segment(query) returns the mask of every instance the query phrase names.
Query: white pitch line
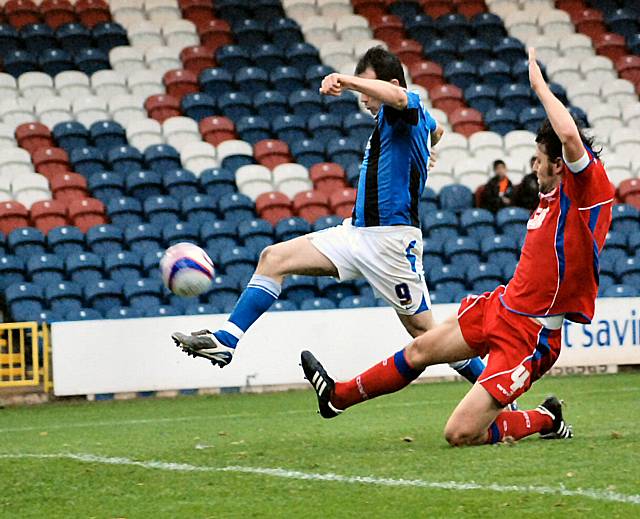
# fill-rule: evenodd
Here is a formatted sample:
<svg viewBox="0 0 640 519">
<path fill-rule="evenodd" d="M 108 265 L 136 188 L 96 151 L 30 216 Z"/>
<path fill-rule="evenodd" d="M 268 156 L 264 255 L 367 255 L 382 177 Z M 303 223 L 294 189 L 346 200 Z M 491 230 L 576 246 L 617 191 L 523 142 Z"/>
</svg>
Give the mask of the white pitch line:
<svg viewBox="0 0 640 519">
<path fill-rule="evenodd" d="M 122 457 L 106 457 L 89 454 L 59 453 L 55 454 L 39 454 L 18 453 L 14 454 L 0 454 L 0 459 L 66 459 L 80 462 L 124 466 L 131 466 L 149 469 L 177 472 L 238 473 L 300 480 L 345 483 L 392 487 L 407 487 L 462 491 L 471 491 L 478 490 L 504 493 L 508 492 L 544 495 L 556 495 L 574 497 L 582 497 L 600 501 L 640 505 L 640 494 L 624 494 L 607 490 L 587 489 L 568 489 L 563 486 L 555 487 L 548 486 L 485 484 L 473 482 L 439 481 L 429 481 L 417 479 L 405 479 L 379 478 L 371 476 L 348 476 L 330 473 L 317 473 L 275 468 L 240 466 L 231 466 L 217 467 L 157 461 L 138 461 Z"/>
</svg>

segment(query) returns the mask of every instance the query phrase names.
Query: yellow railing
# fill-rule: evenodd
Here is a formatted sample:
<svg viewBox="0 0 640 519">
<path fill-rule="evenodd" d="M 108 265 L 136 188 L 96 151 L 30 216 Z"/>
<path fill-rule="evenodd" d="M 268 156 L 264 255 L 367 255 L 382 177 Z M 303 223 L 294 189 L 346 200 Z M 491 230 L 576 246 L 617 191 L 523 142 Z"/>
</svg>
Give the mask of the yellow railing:
<svg viewBox="0 0 640 519">
<path fill-rule="evenodd" d="M 49 391 L 51 387 L 49 352 L 49 329 L 45 323 L 41 327 L 35 322 L 24 322 L 22 323 L 0 323 L 0 387 L 38 386 L 42 383 L 44 391 Z"/>
</svg>

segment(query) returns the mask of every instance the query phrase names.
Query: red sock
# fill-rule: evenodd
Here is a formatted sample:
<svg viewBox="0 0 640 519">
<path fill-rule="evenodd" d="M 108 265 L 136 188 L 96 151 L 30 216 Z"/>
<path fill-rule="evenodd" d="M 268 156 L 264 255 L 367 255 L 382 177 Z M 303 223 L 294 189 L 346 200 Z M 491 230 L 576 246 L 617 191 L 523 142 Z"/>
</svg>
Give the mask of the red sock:
<svg viewBox="0 0 640 519">
<path fill-rule="evenodd" d="M 404 350 L 400 351 L 347 382 L 337 382 L 331 400 L 338 409 L 345 409 L 360 402 L 397 391 L 405 387 L 419 376 L 422 371 L 411 368 L 405 359 Z"/>
<path fill-rule="evenodd" d="M 526 411 L 502 411 L 496 419 L 489 429 L 489 434 L 487 443 L 496 443 L 503 440 L 508 437 L 518 440 L 535 433 L 550 429 L 553 424 L 552 418 L 547 414 L 542 413 L 538 410 L 528 410 Z"/>
</svg>

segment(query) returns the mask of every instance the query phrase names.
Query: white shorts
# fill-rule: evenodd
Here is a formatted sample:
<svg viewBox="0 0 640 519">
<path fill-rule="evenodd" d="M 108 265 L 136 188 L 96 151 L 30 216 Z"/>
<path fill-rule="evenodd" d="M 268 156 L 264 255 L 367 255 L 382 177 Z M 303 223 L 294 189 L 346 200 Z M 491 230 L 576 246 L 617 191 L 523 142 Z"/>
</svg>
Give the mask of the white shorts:
<svg viewBox="0 0 640 519">
<path fill-rule="evenodd" d="M 338 271 L 338 280 L 343 281 L 364 277 L 369 283 L 377 296 L 383 298 L 400 314 L 412 315 L 431 309 L 431 303 L 425 280 L 422 261 L 423 247 L 421 230 L 411 226 L 360 227 L 353 226 L 349 217 L 341 225 L 306 235 L 313 245 L 335 265 Z"/>
</svg>

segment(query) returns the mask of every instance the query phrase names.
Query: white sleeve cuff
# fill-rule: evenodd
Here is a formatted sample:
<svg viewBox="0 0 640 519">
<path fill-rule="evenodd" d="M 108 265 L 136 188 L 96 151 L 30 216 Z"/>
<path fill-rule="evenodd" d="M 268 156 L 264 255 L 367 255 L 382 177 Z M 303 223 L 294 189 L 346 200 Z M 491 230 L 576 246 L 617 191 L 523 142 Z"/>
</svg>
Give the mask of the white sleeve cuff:
<svg viewBox="0 0 640 519">
<path fill-rule="evenodd" d="M 574 162 L 568 162 L 564 156 L 563 152 L 563 159 L 567 165 L 570 171 L 574 173 L 578 173 L 584 170 L 589 164 L 591 160 L 589 154 L 585 151 L 584 155 L 581 158 Z"/>
</svg>

